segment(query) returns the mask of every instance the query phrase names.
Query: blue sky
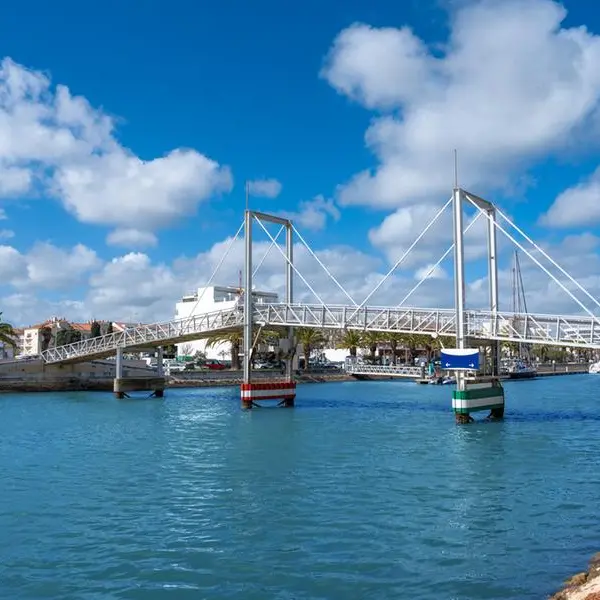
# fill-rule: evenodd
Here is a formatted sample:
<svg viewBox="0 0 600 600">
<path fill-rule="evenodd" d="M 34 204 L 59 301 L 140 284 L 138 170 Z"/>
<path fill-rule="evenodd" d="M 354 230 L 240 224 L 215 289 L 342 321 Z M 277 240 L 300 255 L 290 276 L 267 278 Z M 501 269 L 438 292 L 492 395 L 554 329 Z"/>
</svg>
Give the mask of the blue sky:
<svg viewBox="0 0 600 600">
<path fill-rule="evenodd" d="M 34 121 L 48 127 L 46 145 L 35 142 L 15 108 L 15 97 L 1 102 L 3 125 L 18 134 L 0 147 L 0 207 L 4 209 L 2 310 L 15 323 L 35 322 L 49 316 L 158 319 L 168 317 L 181 290 L 195 288 L 210 274 L 218 251 L 210 249 L 234 233 L 242 219 L 245 180 L 276 179 L 282 187 L 276 198 L 252 198 L 252 208 L 293 215 L 306 239 L 338 265 L 332 266 L 359 302 L 449 196 L 452 185 L 452 148 L 459 147 L 461 183 L 497 202 L 595 291 L 599 210 L 596 206 L 600 91 L 599 15 L 591 2 L 538 0 L 454 1 L 433 0 L 282 3 L 278 1 L 202 3 L 187 1 L 107 1 L 98 9 L 72 0 L 60 2 L 60 12 L 41 0 L 8 4 L 0 20 L 0 58 L 11 58 L 14 73 L 48 78 L 34 104 L 52 112 Z M 446 224 L 383 290 L 378 303 L 394 302 L 447 247 Z M 485 302 L 477 280 L 484 275 L 480 236 L 475 235 L 469 274 L 473 285 L 472 303 Z M 450 266 L 424 286 L 426 302 L 443 304 L 448 298 Z M 547 303 L 549 284 L 531 273 L 531 292 L 540 310 L 570 310 L 561 303 Z M 57 121 L 57 85 L 69 88 L 68 123 Z M 262 285 L 281 286 L 276 260 L 268 261 Z M 222 283 L 237 281 L 239 251 L 226 265 Z M 72 147 L 65 149 L 54 132 L 73 133 Z M 132 163 L 146 160 L 138 175 L 131 175 Z M 85 98 L 85 109 L 74 109 L 73 97 Z M 331 292 L 326 280 L 317 281 L 325 297 Z M 109 116 L 111 127 L 102 129 L 101 114 Z M 210 159 L 216 171 L 210 170 L 198 157 Z M 1 91 L 7 89 L 7 62 Z M 17 101 L 32 104 L 27 93 Z M 510 260 L 507 246 L 502 265 Z"/>
</svg>

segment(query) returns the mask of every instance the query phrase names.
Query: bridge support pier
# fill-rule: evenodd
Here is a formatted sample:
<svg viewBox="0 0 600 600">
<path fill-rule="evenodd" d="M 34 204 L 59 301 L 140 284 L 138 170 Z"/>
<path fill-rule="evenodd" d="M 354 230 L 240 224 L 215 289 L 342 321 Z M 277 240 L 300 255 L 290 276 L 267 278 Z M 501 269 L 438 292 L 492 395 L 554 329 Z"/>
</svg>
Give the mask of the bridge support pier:
<svg viewBox="0 0 600 600">
<path fill-rule="evenodd" d="M 165 381 L 162 366 L 162 348 L 158 348 L 157 355 L 159 359 L 157 371 L 157 376 L 151 377 L 124 377 L 123 372 L 123 348 L 117 348 L 115 376 L 113 386 L 113 390 L 114 394 L 117 399 L 129 398 L 129 392 L 138 391 L 151 391 L 153 397 L 164 397 Z"/>
<path fill-rule="evenodd" d="M 138 391 L 151 391 L 151 396 L 156 397 L 163 397 L 165 385 L 165 377 L 122 377 L 114 379 L 114 394 L 116 398 L 121 399 L 129 397 L 129 392 Z"/>
<path fill-rule="evenodd" d="M 504 391 L 501 383 L 497 377 L 483 377 L 470 380 L 465 380 L 462 389 L 458 389 L 453 392 L 452 401 L 452 405 L 457 424 L 464 424 L 473 422 L 475 420 L 471 417 L 471 413 L 485 410 L 489 410 L 490 412 L 487 418 L 490 420 L 499 420 L 503 418 L 504 414 Z"/>
<path fill-rule="evenodd" d="M 162 378 L 163 382 L 162 387 L 154 390 L 154 396 L 159 398 L 164 396 L 164 376 L 163 353 L 163 347 L 159 346 L 156 350 L 157 368 L 157 378 Z"/>
</svg>

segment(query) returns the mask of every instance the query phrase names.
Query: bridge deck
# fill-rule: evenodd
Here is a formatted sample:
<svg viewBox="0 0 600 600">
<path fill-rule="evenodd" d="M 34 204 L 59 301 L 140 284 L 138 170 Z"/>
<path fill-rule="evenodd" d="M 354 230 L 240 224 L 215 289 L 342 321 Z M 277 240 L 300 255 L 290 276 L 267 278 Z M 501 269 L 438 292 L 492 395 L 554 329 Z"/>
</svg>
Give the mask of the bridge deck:
<svg viewBox="0 0 600 600">
<path fill-rule="evenodd" d="M 367 307 L 359 308 L 341 305 L 281 304 L 254 305 L 253 321 L 259 325 L 309 327 L 345 330 L 375 331 L 405 334 L 423 334 L 443 336 L 456 336 L 455 309 Z M 200 316 L 141 326 L 46 350 L 41 355 L 46 363 L 80 362 L 112 355 L 119 348 L 152 347 L 202 338 L 212 333 L 239 329 L 243 324 L 243 313 L 239 308 L 209 313 Z M 476 339 L 576 347 L 600 349 L 600 319 L 590 317 L 555 315 L 500 313 L 493 314 L 488 311 L 469 310 L 465 312 L 466 336 Z"/>
</svg>

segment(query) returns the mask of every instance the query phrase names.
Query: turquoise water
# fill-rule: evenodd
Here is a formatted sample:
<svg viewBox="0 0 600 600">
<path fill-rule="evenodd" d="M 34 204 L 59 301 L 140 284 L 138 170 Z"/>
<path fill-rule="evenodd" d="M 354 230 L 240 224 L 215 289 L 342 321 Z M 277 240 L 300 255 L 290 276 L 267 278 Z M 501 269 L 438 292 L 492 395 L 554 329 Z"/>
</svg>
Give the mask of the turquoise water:
<svg viewBox="0 0 600 600">
<path fill-rule="evenodd" d="M 236 389 L 169 390 L 166 399 L 117 401 L 103 393 L 0 395 L 0 599 L 187 599 L 302 600 L 544 598 L 600 548 L 598 451 L 600 447 L 600 377 L 583 375 L 507 383 L 507 419 L 503 422 L 456 427 L 449 408 L 451 387 L 397 382 L 361 382 L 300 386 L 296 409 L 240 411 Z"/>
</svg>

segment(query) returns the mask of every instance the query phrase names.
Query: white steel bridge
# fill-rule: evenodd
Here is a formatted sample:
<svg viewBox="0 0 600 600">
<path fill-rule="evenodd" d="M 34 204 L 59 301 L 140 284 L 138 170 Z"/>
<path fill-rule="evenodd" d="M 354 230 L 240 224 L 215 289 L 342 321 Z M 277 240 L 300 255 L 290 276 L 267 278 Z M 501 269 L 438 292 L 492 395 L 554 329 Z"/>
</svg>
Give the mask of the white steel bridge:
<svg viewBox="0 0 600 600">
<path fill-rule="evenodd" d="M 124 350 L 132 351 L 198 339 L 215 333 L 243 329 L 244 382 L 249 382 L 251 367 L 250 355 L 255 342 L 253 332 L 256 327 L 277 326 L 288 330 L 288 340 L 293 341 L 293 329 L 300 327 L 383 332 L 403 334 L 425 334 L 433 336 L 456 336 L 456 346 L 463 349 L 468 340 L 479 340 L 550 345 L 600 350 L 600 319 L 582 300 L 593 305 L 594 310 L 600 309 L 600 302 L 575 280 L 497 207 L 487 201 L 456 186 L 452 196 L 388 272 L 360 304 L 355 301 L 312 250 L 290 220 L 246 209 L 244 221 L 206 284 L 207 289 L 243 228 L 245 233 L 245 249 L 243 306 L 232 309 L 130 328 L 122 331 L 46 350 L 41 355 L 46 363 L 78 362 L 117 354 Z M 496 235 L 498 230 L 533 261 L 578 307 L 579 316 L 503 312 L 499 310 L 498 272 Z M 453 208 L 454 242 L 396 307 L 369 306 L 369 300 L 406 258 L 439 217 L 451 204 Z M 488 274 L 490 305 L 486 310 L 466 309 L 463 236 L 482 215 L 487 222 L 488 242 Z M 265 258 L 253 269 L 253 228 L 259 225 L 271 240 L 271 248 L 276 248 L 285 260 L 285 302 L 274 304 L 259 304 L 252 301 L 253 278 Z M 412 308 L 406 306 L 407 300 L 454 249 L 455 309 Z M 293 237 L 302 243 L 335 285 L 351 301 L 348 305 L 331 304 L 323 300 L 297 268 L 293 259 Z M 294 282 L 296 278 L 302 281 L 318 300 L 316 304 L 294 303 Z M 463 229 L 463 213 L 465 204 L 476 208 L 476 217 Z M 264 222 L 280 226 L 279 232 L 274 238 L 265 227 Z M 285 229 L 285 251 L 278 246 L 277 238 Z M 514 235 L 519 235 L 535 249 L 531 253 Z M 550 269 L 561 273 L 562 282 Z M 552 267 L 543 266 L 542 258 Z"/>
<path fill-rule="evenodd" d="M 359 308 L 351 305 L 281 304 L 254 305 L 252 322 L 258 326 L 307 327 L 342 330 L 372 331 L 403 334 L 426 334 L 434 336 L 456 336 L 456 312 L 452 309 L 367 307 Z M 140 326 L 74 343 L 49 349 L 41 354 L 46 363 L 80 362 L 115 355 L 117 348 L 132 351 L 142 348 L 156 347 L 198 339 L 214 333 L 241 329 L 244 321 L 243 309 L 232 309 L 199 316 Z M 466 337 L 474 339 L 600 349 L 600 319 L 559 315 L 525 314 L 467 310 L 465 314 Z"/>
</svg>

